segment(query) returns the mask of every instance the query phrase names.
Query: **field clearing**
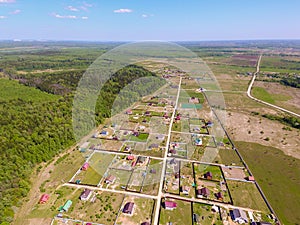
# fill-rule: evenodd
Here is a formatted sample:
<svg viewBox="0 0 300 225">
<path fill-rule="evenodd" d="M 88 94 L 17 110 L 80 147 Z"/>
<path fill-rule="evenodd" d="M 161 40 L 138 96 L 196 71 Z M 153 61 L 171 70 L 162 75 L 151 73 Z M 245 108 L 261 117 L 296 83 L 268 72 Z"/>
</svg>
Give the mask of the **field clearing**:
<svg viewBox="0 0 300 225">
<path fill-rule="evenodd" d="M 300 211 L 300 178 L 300 160 L 286 155 L 280 150 L 273 147 L 268 147 L 254 143 L 240 142 L 236 142 L 238 148 L 254 175 L 271 205 L 282 223 L 287 224 L 297 224 L 300 220 L 300 216 L 298 212 Z"/>
<path fill-rule="evenodd" d="M 254 183 L 243 182 L 237 181 L 227 180 L 227 183 L 233 202 L 234 205 L 252 209 L 257 210 L 268 213 L 269 212 L 268 208 L 260 194 Z"/>
<path fill-rule="evenodd" d="M 0 78 L 0 93 L 1 93 L 0 97 L 0 101 L 4 101 L 22 99 L 23 101 L 42 102 L 51 101 L 55 101 L 57 100 L 61 97 L 56 95 L 46 93 L 35 88 L 26 86 L 18 83 L 17 81 Z"/>
<path fill-rule="evenodd" d="M 253 87 L 252 90 L 253 97 L 255 97 L 263 101 L 267 102 L 271 104 L 275 104 L 279 102 L 286 101 L 290 100 L 291 98 L 290 96 L 279 94 L 270 94 L 268 91 L 261 87 Z"/>
<path fill-rule="evenodd" d="M 279 106 L 285 108 L 294 112 L 298 112 L 300 109 L 300 90 L 296 88 L 285 86 L 278 83 L 256 81 L 254 84 L 255 87 L 259 87 L 264 89 L 268 94 L 269 95 L 274 98 L 274 103 Z"/>
</svg>

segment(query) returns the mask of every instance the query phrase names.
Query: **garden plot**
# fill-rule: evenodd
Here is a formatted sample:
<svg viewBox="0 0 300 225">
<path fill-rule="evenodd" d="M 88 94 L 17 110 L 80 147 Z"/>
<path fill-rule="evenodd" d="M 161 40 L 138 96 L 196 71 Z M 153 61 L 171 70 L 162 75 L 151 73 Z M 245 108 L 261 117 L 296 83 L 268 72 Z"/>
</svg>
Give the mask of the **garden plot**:
<svg viewBox="0 0 300 225">
<path fill-rule="evenodd" d="M 152 159 L 151 158 L 147 169 L 147 173 L 143 183 L 142 192 L 142 193 L 156 195 L 158 191 L 162 170 L 162 161 L 160 160 Z"/>
<path fill-rule="evenodd" d="M 142 224 L 143 222 L 147 222 L 151 223 L 152 219 L 153 210 L 155 206 L 155 200 L 147 198 L 142 198 L 131 196 L 126 196 L 121 207 L 115 224 L 120 225 L 126 224 L 127 225 L 133 225 Z M 134 207 L 127 207 L 125 206 L 131 203 Z"/>
<path fill-rule="evenodd" d="M 185 118 L 181 117 L 181 119 L 176 121 L 176 122 L 173 123 L 172 127 L 172 131 L 179 132 L 183 132 L 187 133 L 190 132 L 189 125 L 189 123 L 188 118 Z"/>
<path fill-rule="evenodd" d="M 175 225 L 192 225 L 192 220 L 191 203 L 189 202 L 172 199 L 164 199 L 161 205 L 161 208 L 159 222 L 160 225 L 165 225 L 171 222 Z M 172 205 L 175 207 L 171 210 L 167 208 L 166 210 L 165 203 L 166 201 L 171 203 L 174 202 Z"/>
<path fill-rule="evenodd" d="M 193 215 L 194 221 L 194 225 L 209 225 L 213 224 L 217 225 L 221 225 L 223 224 L 222 221 L 220 214 L 219 207 L 205 204 L 198 203 L 194 202 L 193 204 L 192 202 Z"/>
<path fill-rule="evenodd" d="M 116 190 L 120 190 L 125 189 L 128 183 L 130 177 L 132 173 L 132 170 L 128 170 L 116 169 L 111 168 L 106 171 L 105 176 L 101 181 L 102 187 L 105 188 Z"/>
<path fill-rule="evenodd" d="M 74 182 L 84 184 L 92 185 L 96 186 L 100 181 L 106 170 L 109 165 L 111 164 L 115 157 L 115 155 L 102 153 L 97 153 L 97 152 L 92 155 L 92 156 L 87 163 L 88 167 L 84 170 L 84 169 L 79 170 L 71 182 Z"/>
<path fill-rule="evenodd" d="M 123 121 L 121 125 L 121 130 L 126 130 L 133 131 L 137 129 L 138 125 L 138 123 L 134 122 L 127 121 Z"/>
<path fill-rule="evenodd" d="M 179 195 L 180 193 L 180 179 L 179 181 L 180 175 L 180 161 L 179 161 L 175 159 L 170 159 L 172 160 L 168 160 L 167 163 L 165 175 L 164 186 L 164 190 L 168 193 L 176 194 Z"/>
<path fill-rule="evenodd" d="M 198 178 L 202 178 L 207 180 L 222 181 L 224 180 L 221 169 L 219 166 L 208 165 L 206 164 L 194 163 L 194 171 Z"/>
<path fill-rule="evenodd" d="M 208 127 L 207 129 L 205 120 L 196 118 L 189 118 L 189 132 L 194 133 L 205 134 L 209 134 Z"/>
<path fill-rule="evenodd" d="M 132 170 L 132 161 L 127 159 L 128 156 L 124 156 L 126 155 L 122 156 L 116 156 L 110 165 L 109 168 L 115 169 L 126 170 Z"/>
<path fill-rule="evenodd" d="M 147 174 L 146 170 L 142 168 L 136 168 L 131 175 L 130 180 L 129 178 L 128 184 L 126 188 L 126 190 L 138 192 L 141 192 L 142 187 L 146 176 Z"/>
<path fill-rule="evenodd" d="M 103 140 L 102 143 L 101 150 L 114 151 L 120 151 L 121 147 L 122 147 L 123 143 L 122 141 L 114 140 Z"/>
<path fill-rule="evenodd" d="M 170 118 L 165 119 L 164 117 L 151 117 L 149 128 L 150 127 L 151 134 L 152 133 L 167 134 L 168 132 L 170 120 Z"/>
<path fill-rule="evenodd" d="M 194 192 L 195 185 L 193 173 L 193 167 L 192 163 L 182 162 L 180 164 L 180 195 L 190 197 L 194 197 L 195 195 L 195 190 Z"/>
</svg>

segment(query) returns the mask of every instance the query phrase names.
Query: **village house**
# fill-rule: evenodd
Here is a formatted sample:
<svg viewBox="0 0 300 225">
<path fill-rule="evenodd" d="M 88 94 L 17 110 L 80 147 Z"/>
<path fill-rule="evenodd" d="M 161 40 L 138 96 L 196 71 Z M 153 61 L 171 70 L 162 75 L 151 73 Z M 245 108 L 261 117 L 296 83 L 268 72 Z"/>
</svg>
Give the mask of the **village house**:
<svg viewBox="0 0 300 225">
<path fill-rule="evenodd" d="M 177 203 L 172 201 L 165 201 L 164 204 L 166 210 L 171 210 L 176 209 L 177 205 Z"/>
<path fill-rule="evenodd" d="M 114 183 L 116 179 L 116 177 L 112 175 L 109 175 L 107 178 L 106 176 L 105 183 L 110 184 Z"/>
<path fill-rule="evenodd" d="M 205 173 L 204 176 L 205 179 L 212 180 L 213 176 L 211 172 L 209 171 Z"/>
<path fill-rule="evenodd" d="M 123 209 L 123 213 L 129 214 L 132 215 L 134 210 L 134 203 L 132 202 L 127 202 L 124 207 Z"/>
<path fill-rule="evenodd" d="M 89 200 L 90 196 L 91 198 L 92 192 L 90 189 L 83 189 L 85 190 L 81 193 L 80 198 L 80 200 L 85 201 Z"/>
<path fill-rule="evenodd" d="M 189 103 L 196 104 L 200 103 L 199 102 L 199 99 L 195 97 L 191 97 L 189 100 Z"/>
<path fill-rule="evenodd" d="M 82 167 L 81 170 L 86 171 L 88 169 L 89 165 L 89 163 L 85 162 Z"/>
<path fill-rule="evenodd" d="M 50 196 L 47 194 L 43 194 L 40 199 L 39 202 L 40 204 L 44 204 L 45 203 L 49 200 Z"/>
<path fill-rule="evenodd" d="M 215 196 L 219 201 L 223 201 L 223 196 L 221 192 L 219 192 L 215 194 Z"/>
<path fill-rule="evenodd" d="M 204 187 L 200 189 L 197 189 L 196 194 L 197 192 L 197 197 L 200 198 L 204 197 L 207 198 L 210 194 L 210 192 L 208 188 Z"/>
<path fill-rule="evenodd" d="M 248 223 L 248 218 L 245 212 L 246 211 L 244 211 L 240 209 L 234 209 L 230 211 L 230 214 L 233 221 L 239 223 L 239 224 Z"/>
</svg>

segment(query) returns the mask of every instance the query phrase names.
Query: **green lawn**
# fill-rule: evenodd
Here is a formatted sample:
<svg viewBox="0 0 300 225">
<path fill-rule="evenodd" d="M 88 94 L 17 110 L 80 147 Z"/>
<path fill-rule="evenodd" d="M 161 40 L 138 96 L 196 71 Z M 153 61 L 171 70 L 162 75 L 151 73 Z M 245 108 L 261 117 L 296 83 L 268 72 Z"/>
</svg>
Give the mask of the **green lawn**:
<svg viewBox="0 0 300 225">
<path fill-rule="evenodd" d="M 198 215 L 199 221 L 198 223 L 193 223 L 196 225 L 196 224 L 207 225 L 215 224 L 216 225 L 221 225 L 223 224 L 221 219 L 220 218 L 219 212 L 212 212 L 211 208 L 213 207 L 210 205 L 203 204 L 194 202 L 193 205 L 193 213 Z"/>
<path fill-rule="evenodd" d="M 256 178 L 257 181 L 263 190 L 267 198 L 278 216 L 280 221 L 285 224 L 297 224 L 300 220 L 300 190 L 300 160 L 284 154 L 281 150 L 271 147 L 269 147 L 253 143 L 241 142 L 236 142 L 238 148 Z"/>
<path fill-rule="evenodd" d="M 0 101 L 4 101 L 16 99 L 21 99 L 25 101 L 41 102 L 42 101 L 53 101 L 58 100 L 59 96 L 43 92 L 35 88 L 26 86 L 23 85 L 18 83 L 18 81 L 10 80 L 1 78 L 0 81 Z"/>
</svg>

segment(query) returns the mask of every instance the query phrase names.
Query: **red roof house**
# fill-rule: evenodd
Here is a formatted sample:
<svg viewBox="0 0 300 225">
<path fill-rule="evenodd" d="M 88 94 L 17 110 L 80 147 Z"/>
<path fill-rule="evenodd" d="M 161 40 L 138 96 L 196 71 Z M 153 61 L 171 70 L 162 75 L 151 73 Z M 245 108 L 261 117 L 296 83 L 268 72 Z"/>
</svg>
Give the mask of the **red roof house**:
<svg viewBox="0 0 300 225">
<path fill-rule="evenodd" d="M 85 163 L 84 163 L 81 169 L 82 170 L 86 171 L 88 169 L 89 165 L 87 162 Z"/>
<path fill-rule="evenodd" d="M 166 210 L 172 210 L 176 208 L 177 207 L 177 203 L 172 201 L 165 201 L 164 205 Z"/>
<path fill-rule="evenodd" d="M 44 204 L 45 203 L 49 200 L 50 196 L 47 194 L 43 194 L 40 199 L 39 202 L 40 204 Z"/>
</svg>

